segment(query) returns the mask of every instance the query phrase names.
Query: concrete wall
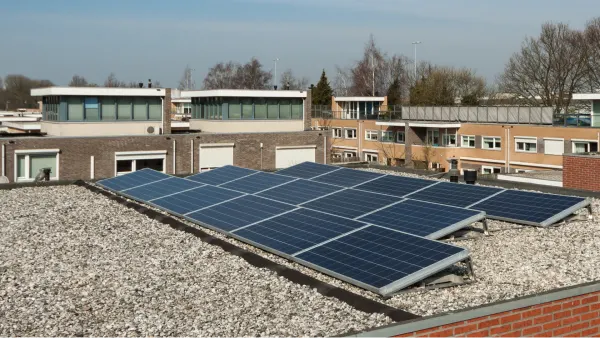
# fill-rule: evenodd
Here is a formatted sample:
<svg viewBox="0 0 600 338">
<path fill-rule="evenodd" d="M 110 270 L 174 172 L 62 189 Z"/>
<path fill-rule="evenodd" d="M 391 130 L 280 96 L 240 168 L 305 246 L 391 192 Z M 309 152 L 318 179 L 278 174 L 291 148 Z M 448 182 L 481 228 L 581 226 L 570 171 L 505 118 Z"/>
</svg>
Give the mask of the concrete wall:
<svg viewBox="0 0 600 338">
<path fill-rule="evenodd" d="M 172 174 L 189 174 L 198 172 L 199 168 L 198 156 L 200 144 L 209 143 L 234 143 L 234 165 L 256 169 L 275 169 L 276 146 L 316 145 L 316 161 L 322 163 L 324 159 L 324 148 L 325 132 L 311 131 L 289 133 L 251 133 L 229 134 L 185 134 L 109 137 L 83 137 L 75 138 L 53 137 L 25 137 L 0 139 L 5 148 L 5 164 L 6 175 L 12 183 L 15 177 L 14 168 L 14 158 L 15 150 L 52 149 L 60 149 L 59 163 L 60 179 L 64 180 L 91 179 L 92 155 L 94 160 L 94 178 L 97 179 L 115 176 L 115 152 L 132 151 L 166 151 L 166 172 Z M 259 143 L 263 143 L 262 157 Z M 173 159 L 175 159 L 175 172 L 173 168 Z"/>
<path fill-rule="evenodd" d="M 563 156 L 563 187 L 577 189 L 595 191 L 600 191 L 600 157 L 594 156 L 568 154 Z"/>
<path fill-rule="evenodd" d="M 304 120 L 208 120 L 194 119 L 190 121 L 190 130 L 199 130 L 203 132 L 218 133 L 243 133 L 248 132 L 252 133 L 267 132 L 296 132 L 305 130 Z"/>
<path fill-rule="evenodd" d="M 478 336 L 480 337 L 495 336 L 517 337 L 522 336 L 539 336 L 543 337 L 558 336 L 598 336 L 600 332 L 600 284 L 596 282 L 588 284 L 554 291 L 509 301 L 486 305 L 475 308 L 432 316 L 395 324 L 361 333 L 355 336 L 366 337 L 380 336 L 419 337 Z"/>
<path fill-rule="evenodd" d="M 148 127 L 154 127 L 154 134 L 158 134 L 164 125 L 159 121 L 134 121 L 118 122 L 114 121 L 104 122 L 57 122 L 43 121 L 41 124 L 41 132 L 51 136 L 73 137 L 80 136 L 108 136 L 131 135 L 148 135 Z"/>
</svg>

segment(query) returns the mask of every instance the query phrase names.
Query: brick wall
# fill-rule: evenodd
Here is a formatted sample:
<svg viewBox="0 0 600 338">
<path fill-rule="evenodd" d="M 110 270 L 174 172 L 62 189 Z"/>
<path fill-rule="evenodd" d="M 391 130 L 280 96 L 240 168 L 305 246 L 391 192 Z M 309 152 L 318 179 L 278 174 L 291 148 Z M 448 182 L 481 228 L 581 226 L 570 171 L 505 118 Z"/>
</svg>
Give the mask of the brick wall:
<svg viewBox="0 0 600 338">
<path fill-rule="evenodd" d="M 311 129 L 312 121 L 312 92 L 309 88 L 307 91 L 307 96 L 304 103 L 304 130 L 309 130 Z"/>
<path fill-rule="evenodd" d="M 403 334 L 398 336 L 436 337 L 459 336 L 483 337 L 492 336 L 514 337 L 525 336 L 540 336 L 544 337 L 557 336 L 597 336 L 600 332 L 600 304 L 599 300 L 600 292 L 568 298 L 560 300 L 498 313 L 488 316 L 484 316 L 418 331 Z"/>
<path fill-rule="evenodd" d="M 594 156 L 568 154 L 564 154 L 563 157 L 563 187 L 568 188 L 597 191 L 600 191 L 600 157 Z"/>
<path fill-rule="evenodd" d="M 173 173 L 173 145 L 175 141 L 175 162 L 176 174 L 190 174 L 192 162 L 194 166 L 194 173 L 198 172 L 199 168 L 198 156 L 200 143 L 234 143 L 234 165 L 256 169 L 275 169 L 276 146 L 316 145 L 316 161 L 322 164 L 324 156 L 324 133 L 317 131 L 306 132 L 225 134 L 179 134 L 112 137 L 89 137 L 71 138 L 61 137 L 39 137 L 4 139 L 0 140 L 5 145 L 6 153 L 6 175 L 10 181 L 14 182 L 14 159 L 15 150 L 49 149 L 60 149 L 59 162 L 60 180 L 91 179 L 91 156 L 94 156 L 94 178 L 97 179 L 115 176 L 115 152 L 132 151 L 154 151 L 163 150 L 167 152 L 165 165 L 167 173 Z M 261 154 L 260 143 L 263 143 L 262 158 L 261 164 Z"/>
<path fill-rule="evenodd" d="M 166 87 L 165 92 L 165 96 L 163 104 L 163 124 L 162 128 L 163 130 L 163 134 L 170 134 L 171 132 L 171 105 L 172 107 L 171 89 Z"/>
</svg>

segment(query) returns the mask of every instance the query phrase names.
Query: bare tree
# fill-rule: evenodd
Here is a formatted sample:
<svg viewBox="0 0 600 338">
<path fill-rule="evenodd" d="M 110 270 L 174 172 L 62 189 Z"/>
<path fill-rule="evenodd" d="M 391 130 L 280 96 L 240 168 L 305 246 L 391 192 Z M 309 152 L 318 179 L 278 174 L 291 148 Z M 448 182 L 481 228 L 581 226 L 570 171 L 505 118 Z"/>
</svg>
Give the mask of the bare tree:
<svg viewBox="0 0 600 338">
<path fill-rule="evenodd" d="M 256 58 L 252 58 L 249 62 L 243 65 L 237 69 L 236 74 L 236 81 L 240 89 L 268 89 L 273 75 L 269 72 L 263 70 L 262 65 Z"/>
<path fill-rule="evenodd" d="M 84 87 L 88 86 L 88 84 L 87 80 L 83 77 L 76 74 L 74 74 L 68 86 L 73 87 Z"/>
<path fill-rule="evenodd" d="M 234 89 L 238 88 L 236 81 L 236 74 L 239 64 L 234 63 L 233 61 L 225 62 L 220 62 L 210 68 L 208 73 L 203 81 L 203 89 Z"/>
<path fill-rule="evenodd" d="M 4 82 L 2 77 L 0 77 L 0 90 L 4 90 Z"/>
<path fill-rule="evenodd" d="M 122 81 L 118 80 L 115 74 L 111 72 L 107 78 L 104 83 L 104 87 L 126 87 L 129 85 L 128 84 Z"/>
<path fill-rule="evenodd" d="M 18 74 L 18 75 L 7 75 L 4 80 L 5 88 L 2 92 L 0 106 L 3 109 L 30 108 L 38 107 L 36 98 L 32 97 L 30 92 L 32 88 L 50 87 L 54 84 L 48 80 L 39 80 L 31 79 L 23 75 Z"/>
<path fill-rule="evenodd" d="M 178 89 L 183 90 L 191 90 L 195 88 L 195 84 L 193 80 L 193 73 L 192 75 L 193 69 L 188 65 L 186 65 L 182 76 L 179 82 Z"/>
<path fill-rule="evenodd" d="M 308 85 L 308 80 L 306 77 L 298 78 L 295 77 L 291 69 L 288 69 L 282 73 L 281 78 L 281 88 L 286 88 L 289 90 L 296 90 L 307 89 Z"/>
<path fill-rule="evenodd" d="M 342 68 L 336 65 L 336 75 L 333 82 L 334 90 L 334 94 L 337 96 L 347 96 L 351 95 L 352 86 L 351 69 L 346 68 Z"/>
<path fill-rule="evenodd" d="M 595 92 L 600 91 L 600 16 L 589 21 L 587 24 L 584 32 L 589 53 L 588 66 L 588 77 L 590 89 L 591 92 Z"/>
<path fill-rule="evenodd" d="M 572 94 L 580 90 L 584 87 L 589 72 L 588 57 L 588 50 L 583 33 L 570 29 L 568 25 L 561 23 L 547 23 L 542 26 L 542 32 L 538 38 L 527 38 L 522 45 L 521 51 L 513 55 L 506 66 L 504 72 L 500 78 L 501 87 L 504 91 L 519 95 L 522 100 L 532 105 L 538 105 L 553 106 L 555 113 L 567 112 L 571 103 Z"/>
</svg>

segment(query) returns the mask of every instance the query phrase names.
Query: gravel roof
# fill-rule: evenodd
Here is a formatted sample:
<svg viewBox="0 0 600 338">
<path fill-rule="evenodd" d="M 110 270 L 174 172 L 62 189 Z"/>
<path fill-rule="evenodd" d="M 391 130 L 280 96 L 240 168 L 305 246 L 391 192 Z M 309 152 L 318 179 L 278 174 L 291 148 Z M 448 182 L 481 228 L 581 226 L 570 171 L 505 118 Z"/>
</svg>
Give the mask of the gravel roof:
<svg viewBox="0 0 600 338">
<path fill-rule="evenodd" d="M 0 221 L 0 307 L 0 335 L 64 335 L 76 333 L 107 335 L 332 335 L 388 324 L 391 320 L 381 315 L 369 315 L 356 310 L 344 303 L 288 281 L 268 270 L 256 268 L 243 260 L 186 234 L 177 231 L 80 187 L 69 186 L 48 188 L 27 188 L 0 192 L 0 204 L 11 205 L 5 221 Z M 389 305 L 422 315 L 436 314 L 532 294 L 600 279 L 600 242 L 598 238 L 600 223 L 595 220 L 576 221 L 551 228 L 534 228 L 489 219 L 490 237 L 471 232 L 472 238 L 453 242 L 470 250 L 477 279 L 475 283 L 444 289 L 425 290 L 417 288 L 385 300 L 372 293 L 202 227 L 205 232 L 323 281 Z M 28 309 L 8 318 L 1 317 L 22 308 Z M 594 215 L 598 212 L 600 201 L 593 200 Z M 412 174 L 386 172 L 388 174 L 418 177 Z"/>
<path fill-rule="evenodd" d="M 107 198 L 79 186 L 57 186 L 53 187 L 0 190 L 0 203 L 3 207 L 0 219 L 0 336 L 57 336 L 80 335 L 109 336 L 237 336 L 244 335 L 315 336 L 340 334 L 350 329 L 359 330 L 392 322 L 384 315 L 363 313 L 336 299 L 323 296 L 315 290 L 294 283 L 269 270 L 254 267 L 241 258 L 230 254 L 191 235 L 171 228 Z"/>
</svg>

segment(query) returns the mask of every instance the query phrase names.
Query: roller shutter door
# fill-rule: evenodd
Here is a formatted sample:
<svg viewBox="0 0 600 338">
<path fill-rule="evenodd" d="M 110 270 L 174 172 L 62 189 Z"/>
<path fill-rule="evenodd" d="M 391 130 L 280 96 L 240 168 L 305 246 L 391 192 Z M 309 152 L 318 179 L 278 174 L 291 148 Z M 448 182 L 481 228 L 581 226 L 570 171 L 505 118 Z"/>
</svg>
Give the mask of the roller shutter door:
<svg viewBox="0 0 600 338">
<path fill-rule="evenodd" d="M 199 165 L 200 171 L 210 170 L 211 169 L 228 165 L 233 165 L 233 154 L 234 144 L 230 143 L 225 144 L 201 144 L 199 152 Z"/>
<path fill-rule="evenodd" d="M 285 168 L 307 161 L 311 162 L 315 162 L 316 154 L 316 146 L 299 146 L 295 147 L 276 147 L 276 168 L 279 169 Z"/>
</svg>

